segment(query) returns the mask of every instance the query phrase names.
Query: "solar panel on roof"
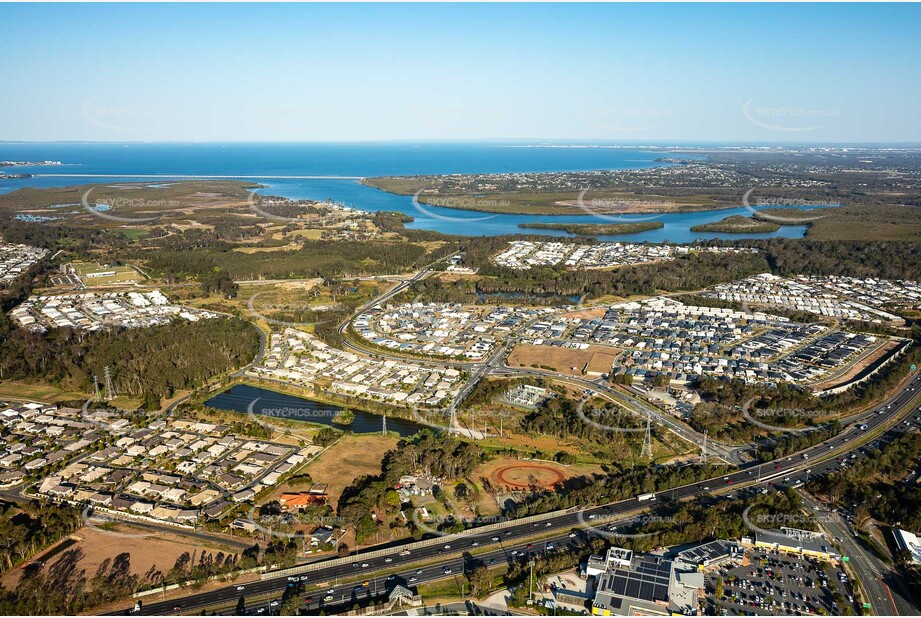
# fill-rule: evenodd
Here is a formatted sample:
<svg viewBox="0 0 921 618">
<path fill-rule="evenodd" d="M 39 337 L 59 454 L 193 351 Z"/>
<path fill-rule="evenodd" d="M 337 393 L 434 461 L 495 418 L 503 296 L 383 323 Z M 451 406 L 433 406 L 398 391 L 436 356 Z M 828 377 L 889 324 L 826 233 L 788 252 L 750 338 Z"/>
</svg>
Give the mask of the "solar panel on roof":
<svg viewBox="0 0 921 618">
<path fill-rule="evenodd" d="M 631 579 L 626 581 L 626 589 L 624 595 L 631 598 L 646 598 L 641 596 L 640 597 L 641 586 L 640 582 L 636 580 Z"/>
</svg>

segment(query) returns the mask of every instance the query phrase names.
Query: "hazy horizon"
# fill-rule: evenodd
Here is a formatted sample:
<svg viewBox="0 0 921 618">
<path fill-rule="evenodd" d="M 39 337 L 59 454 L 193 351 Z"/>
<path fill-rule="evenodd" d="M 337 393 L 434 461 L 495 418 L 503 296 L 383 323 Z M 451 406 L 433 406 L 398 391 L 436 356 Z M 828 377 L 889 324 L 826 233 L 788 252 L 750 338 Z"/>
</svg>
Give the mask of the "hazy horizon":
<svg viewBox="0 0 921 618">
<path fill-rule="evenodd" d="M 921 27 L 921 6 L 898 4 L 683 4 L 397 5 L 80 4 L 46 5 L 0 4 L 0 51 L 17 62 L 5 65 L 5 96 L 0 101 L 0 140 L 30 142 L 293 142 L 516 141 L 852 144 L 921 143 L 921 123 L 913 103 L 921 98 L 921 44 L 915 35 Z"/>
</svg>

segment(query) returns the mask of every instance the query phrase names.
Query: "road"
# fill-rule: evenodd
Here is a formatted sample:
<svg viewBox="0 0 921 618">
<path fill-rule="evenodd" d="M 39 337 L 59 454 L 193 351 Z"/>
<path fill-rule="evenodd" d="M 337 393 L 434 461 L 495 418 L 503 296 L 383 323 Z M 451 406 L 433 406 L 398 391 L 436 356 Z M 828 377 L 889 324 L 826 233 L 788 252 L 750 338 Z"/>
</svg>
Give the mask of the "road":
<svg viewBox="0 0 921 618">
<path fill-rule="evenodd" d="M 429 366 L 447 366 L 470 371 L 471 378 L 455 398 L 447 411 L 454 429 L 474 437 L 477 433 L 474 428 L 462 429 L 457 425 L 456 416 L 457 408 L 480 380 L 490 374 L 499 375 L 532 375 L 553 378 L 558 381 L 566 381 L 604 393 L 621 405 L 641 416 L 650 416 L 659 424 L 686 440 L 700 447 L 706 444 L 710 453 L 731 463 L 742 464 L 741 454 L 747 447 L 727 445 L 711 440 L 706 440 L 704 436 L 673 417 L 615 388 L 610 387 L 601 380 L 596 381 L 586 380 L 528 368 L 512 368 L 504 364 L 504 353 L 518 338 L 512 338 L 486 361 L 430 361 L 363 347 L 350 341 L 346 335 L 347 328 L 353 317 L 339 324 L 338 328 L 344 347 L 358 354 Z M 369 308 L 383 303 L 409 288 L 416 282 L 427 276 L 436 262 L 424 268 L 408 279 L 402 281 L 391 289 L 357 308 L 353 315 L 358 316 Z"/>
<path fill-rule="evenodd" d="M 552 377 L 554 381 L 573 385 L 583 389 L 589 389 L 606 395 L 620 405 L 640 416 L 650 416 L 654 421 L 685 440 L 698 446 L 702 446 L 705 440 L 704 436 L 673 417 L 651 406 L 645 404 L 601 380 L 595 381 L 572 376 L 559 375 L 548 372 L 530 368 L 518 368 L 502 367 L 492 372 L 498 375 L 530 375 L 544 377 Z M 712 454 L 737 464 L 742 463 L 739 453 L 745 449 L 722 444 L 711 439 L 707 443 L 708 452 Z"/>
<path fill-rule="evenodd" d="M 421 575 L 438 577 L 438 569 L 442 569 L 441 578 L 445 577 L 444 568 L 460 564 L 459 552 L 481 547 L 488 548 L 488 553 L 477 557 L 486 561 L 507 559 L 511 551 L 528 551 L 527 540 L 542 532 L 561 531 L 554 541 L 561 543 L 575 542 L 579 534 L 571 530 L 585 528 L 595 519 L 611 520 L 650 506 L 655 502 L 640 502 L 633 498 L 604 505 L 552 513 L 537 523 L 512 521 L 500 532 L 484 532 L 473 529 L 443 538 L 449 547 L 411 543 L 391 547 L 386 555 L 363 558 L 377 548 L 369 548 L 342 564 L 332 559 L 327 567 L 322 561 L 304 570 L 302 584 L 314 584 L 335 589 L 334 601 L 344 588 L 334 584 L 338 579 L 364 576 L 369 578 L 382 572 L 395 572 L 413 585 L 424 582 L 409 564 L 429 560 L 438 561 L 437 566 L 424 568 Z M 785 458 L 741 469 L 731 473 L 662 492 L 658 495 L 677 500 L 707 496 L 715 492 L 735 491 L 740 485 L 764 486 L 772 482 L 794 483 L 811 475 L 823 474 L 840 467 L 839 459 L 847 455 L 862 456 L 871 451 L 862 448 L 867 442 L 876 443 L 884 435 L 891 437 L 907 429 L 901 420 L 915 411 L 921 400 L 916 389 L 921 383 L 921 374 L 917 374 L 903 384 L 902 390 L 890 400 L 891 406 L 867 419 L 865 431 L 853 426 L 832 438 Z M 145 606 L 141 613 L 151 615 L 171 613 L 178 604 L 183 613 L 196 612 L 213 605 L 235 603 L 241 594 L 234 585 L 209 592 L 190 595 L 178 602 L 168 601 Z M 246 594 L 283 593 L 290 583 L 285 574 L 247 585 Z M 400 550 L 411 550 L 410 556 L 399 556 Z M 322 599 L 314 599 L 313 604 L 322 603 Z"/>
<path fill-rule="evenodd" d="M 857 535 L 854 529 L 839 513 L 830 511 L 824 507 L 814 498 L 803 491 L 798 491 L 806 506 L 816 512 L 819 517 L 822 528 L 840 544 L 843 554 L 849 557 L 849 564 L 856 572 L 874 612 L 878 614 L 915 616 L 921 614 L 921 610 L 914 604 L 897 571 L 878 558 L 872 551 L 865 548 L 865 541 Z"/>
</svg>

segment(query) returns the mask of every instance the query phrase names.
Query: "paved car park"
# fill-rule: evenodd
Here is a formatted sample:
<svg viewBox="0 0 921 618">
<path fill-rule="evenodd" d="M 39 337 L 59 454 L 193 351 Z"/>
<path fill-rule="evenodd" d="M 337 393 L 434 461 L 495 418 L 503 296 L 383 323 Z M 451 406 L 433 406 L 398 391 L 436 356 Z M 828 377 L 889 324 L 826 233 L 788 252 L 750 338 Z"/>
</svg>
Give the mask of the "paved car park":
<svg viewBox="0 0 921 618">
<path fill-rule="evenodd" d="M 710 615 L 803 615 L 818 614 L 839 615 L 846 614 L 859 615 L 860 611 L 848 577 L 840 566 L 808 557 L 800 557 L 773 551 L 747 550 L 748 563 L 743 565 L 725 565 L 708 573 L 706 579 L 708 605 L 705 612 Z M 723 582 L 723 596 L 716 598 L 716 584 L 721 577 Z"/>
</svg>

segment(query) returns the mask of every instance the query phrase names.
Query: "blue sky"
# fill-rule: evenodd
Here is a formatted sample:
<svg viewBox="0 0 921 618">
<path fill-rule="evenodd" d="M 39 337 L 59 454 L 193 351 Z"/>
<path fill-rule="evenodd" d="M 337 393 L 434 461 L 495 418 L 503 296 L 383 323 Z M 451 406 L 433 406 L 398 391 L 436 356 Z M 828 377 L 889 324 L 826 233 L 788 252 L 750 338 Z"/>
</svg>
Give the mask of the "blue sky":
<svg viewBox="0 0 921 618">
<path fill-rule="evenodd" d="M 0 103 L 0 140 L 346 141 L 416 139 L 532 139 L 787 142 L 921 141 L 921 36 L 921 5 L 841 4 L 452 5 L 318 4 L 139 4 L 1 4 L 0 9 L 0 53 L 4 59 Z"/>
</svg>

